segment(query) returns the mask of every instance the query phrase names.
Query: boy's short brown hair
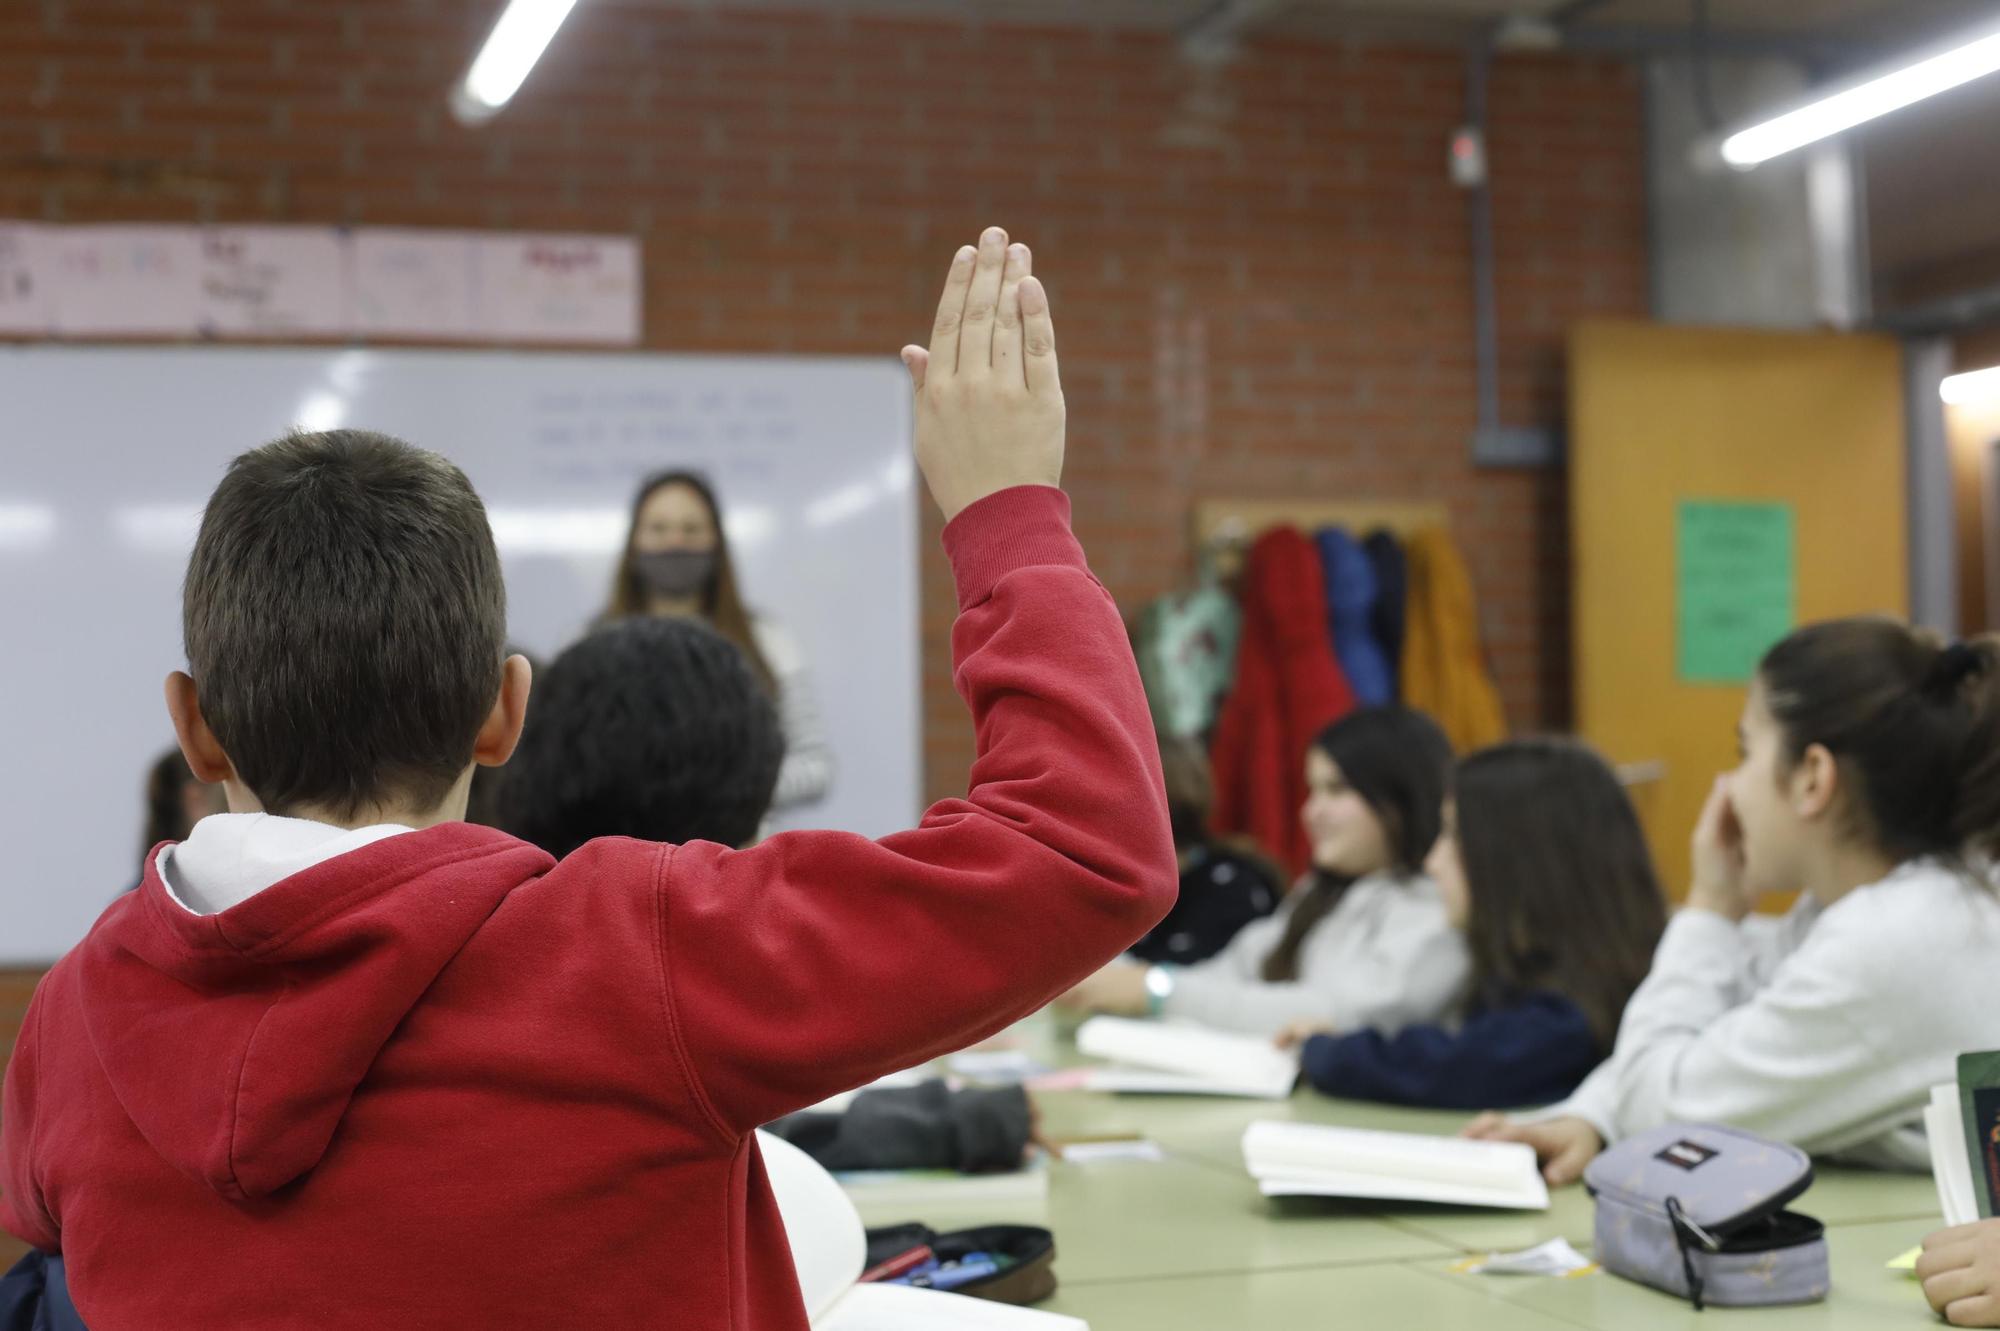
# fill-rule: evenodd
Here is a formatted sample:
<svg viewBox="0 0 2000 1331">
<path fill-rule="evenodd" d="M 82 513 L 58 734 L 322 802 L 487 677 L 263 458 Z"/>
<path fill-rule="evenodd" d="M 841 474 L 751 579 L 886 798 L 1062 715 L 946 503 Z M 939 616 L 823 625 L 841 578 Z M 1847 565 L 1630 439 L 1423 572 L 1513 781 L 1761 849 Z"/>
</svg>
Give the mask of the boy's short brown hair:
<svg viewBox="0 0 2000 1331">
<path fill-rule="evenodd" d="M 310 806 L 346 818 L 387 803 L 429 809 L 442 801 L 467 764 L 500 688 L 505 637 L 505 590 L 484 507 L 459 467 L 385 434 L 339 430 L 291 435 L 235 458 L 207 505 L 184 583 L 184 640 L 203 715 L 243 781 L 270 813 Z"/>
</svg>

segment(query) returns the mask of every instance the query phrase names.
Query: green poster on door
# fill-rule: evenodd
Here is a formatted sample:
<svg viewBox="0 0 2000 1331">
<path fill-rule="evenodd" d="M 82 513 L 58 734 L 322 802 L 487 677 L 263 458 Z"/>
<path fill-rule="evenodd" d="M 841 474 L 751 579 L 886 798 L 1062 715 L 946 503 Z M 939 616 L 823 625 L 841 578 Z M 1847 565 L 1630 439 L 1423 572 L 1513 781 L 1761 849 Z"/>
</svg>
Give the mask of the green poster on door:
<svg viewBox="0 0 2000 1331">
<path fill-rule="evenodd" d="M 1796 516 L 1792 504 L 1682 500 L 1677 512 L 1676 603 L 1678 675 L 1684 683 L 1743 684 L 1749 682 L 1762 655 L 1796 625 Z"/>
</svg>

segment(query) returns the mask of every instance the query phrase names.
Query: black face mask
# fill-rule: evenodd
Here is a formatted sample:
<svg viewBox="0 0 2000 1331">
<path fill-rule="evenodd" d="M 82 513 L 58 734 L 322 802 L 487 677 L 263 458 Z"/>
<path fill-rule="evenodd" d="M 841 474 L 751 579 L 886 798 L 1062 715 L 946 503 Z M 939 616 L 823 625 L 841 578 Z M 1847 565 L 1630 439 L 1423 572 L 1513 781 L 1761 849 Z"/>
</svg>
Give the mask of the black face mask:
<svg viewBox="0 0 2000 1331">
<path fill-rule="evenodd" d="M 698 595 L 706 590 L 715 572 L 717 558 L 714 552 L 675 550 L 639 553 L 634 556 L 634 566 L 642 585 L 651 596 L 661 599 L 684 600 Z"/>
</svg>

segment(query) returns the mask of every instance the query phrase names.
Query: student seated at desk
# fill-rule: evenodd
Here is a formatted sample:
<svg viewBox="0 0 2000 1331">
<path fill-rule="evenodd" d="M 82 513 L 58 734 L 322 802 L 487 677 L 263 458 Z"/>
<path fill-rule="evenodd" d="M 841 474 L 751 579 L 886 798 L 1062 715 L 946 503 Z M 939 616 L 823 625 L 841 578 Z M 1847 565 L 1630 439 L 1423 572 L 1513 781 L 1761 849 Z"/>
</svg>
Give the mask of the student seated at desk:
<svg viewBox="0 0 2000 1331">
<path fill-rule="evenodd" d="M 1248 844 L 1216 837 L 1209 828 L 1213 802 L 1213 779 L 1208 760 L 1198 744 L 1182 736 L 1161 736 L 1161 754 L 1169 815 L 1180 865 L 1179 897 L 1169 915 L 1128 951 L 1131 957 L 1144 962 L 1190 965 L 1209 959 L 1228 945 L 1249 923 L 1272 915 L 1282 898 L 1282 872 Z"/>
<path fill-rule="evenodd" d="M 1916 1269 L 1932 1307 L 1954 1327 L 2000 1328 L 2000 1219 L 1991 1219 L 1938 1232 L 1928 1237 Z"/>
<path fill-rule="evenodd" d="M 1569 1095 L 1610 1050 L 1626 1002 L 1644 977 L 1667 918 L 1665 903 L 1636 814 L 1610 767 L 1586 746 L 1562 740 L 1527 740 L 1490 747 L 1461 762 L 1426 871 L 1442 892 L 1452 924 L 1465 933 L 1473 962 L 1469 1009 L 1461 1025 L 1416 1024 L 1393 1036 L 1302 1022 L 1279 1035 L 1280 1045 L 1302 1044 L 1302 1071 L 1311 1084 L 1329 1095 L 1449 1109 L 1548 1104 Z"/>
<path fill-rule="evenodd" d="M 1648 977 L 1628 1005 L 1612 1057 L 1565 1103 L 1537 1122 L 1482 1117 L 1468 1135 L 1534 1144 L 1552 1183 L 1573 1182 L 1605 1143 L 1671 1121 L 1726 1123 L 1852 1163 L 1924 1171 L 1931 1160 L 1920 1117 L 1933 1085 L 1953 1081 L 1958 1051 L 2000 1045 L 2000 903 L 1987 869 L 2000 829 L 2000 647 L 1991 639 L 1947 645 L 1891 619 L 1857 618 L 1810 625 L 1785 638 L 1762 661 L 1740 723 L 1741 765 L 1717 781 L 1693 836 L 1693 880 L 1687 904 L 1669 923 Z M 1797 888 L 1803 896 L 1782 919 L 1751 915 L 1762 895 Z"/>
<path fill-rule="evenodd" d="M 748 850 L 603 837 L 564 857 L 462 820 L 472 765 L 504 763 L 519 738 L 530 687 L 526 662 L 503 656 L 506 593 L 487 515 L 463 473 L 439 456 L 360 430 L 294 435 L 236 458 L 206 508 L 183 591 L 189 670 L 168 679 L 169 709 L 194 774 L 225 785 L 231 809 L 150 858 L 140 890 L 119 900 L 38 986 L 7 1073 L 0 1117 L 0 1225 L 64 1262 L 79 1313 L 100 1328 L 730 1327 L 806 1331 L 807 1313 L 754 1128 L 835 1093 L 976 1042 L 1037 1009 L 1142 935 L 1171 905 L 1175 870 L 1152 723 L 1120 615 L 1076 544 L 1060 489 L 1065 423 L 1048 301 L 1024 249 L 994 228 L 954 258 L 927 351 L 910 347 L 917 459 L 942 513 L 958 595 L 954 676 L 973 714 L 980 748 L 967 793 L 881 841 L 833 831 L 786 832 Z"/>
<path fill-rule="evenodd" d="M 1394 705 L 1358 711 L 1325 729 L 1306 756 L 1308 799 L 1301 813 L 1312 843 L 1314 870 L 1293 889 L 1274 916 L 1247 925 L 1219 955 L 1188 968 L 1117 961 L 1058 1000 L 1064 1007 L 1137 1016 L 1148 1012 L 1269 1039 L 1299 1020 L 1393 1033 L 1410 1024 L 1436 1021 L 1454 1008 L 1464 989 L 1469 969 L 1465 939 L 1451 926 L 1442 896 L 1420 868 L 1436 839 L 1451 755 L 1448 741 L 1429 717 Z"/>
</svg>

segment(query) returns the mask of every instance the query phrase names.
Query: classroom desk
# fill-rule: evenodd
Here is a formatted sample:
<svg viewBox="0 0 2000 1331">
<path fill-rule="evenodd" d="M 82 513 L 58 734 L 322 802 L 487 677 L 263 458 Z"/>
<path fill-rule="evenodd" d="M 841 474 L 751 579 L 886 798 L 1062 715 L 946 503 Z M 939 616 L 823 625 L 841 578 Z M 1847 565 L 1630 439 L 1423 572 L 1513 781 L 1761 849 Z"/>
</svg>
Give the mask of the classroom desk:
<svg viewBox="0 0 2000 1331">
<path fill-rule="evenodd" d="M 1464 1254 L 1523 1248 L 1560 1236 L 1588 1249 L 1593 1206 L 1580 1187 L 1558 1191 L 1548 1213 L 1501 1213 L 1444 1207 L 1309 1199 L 1278 1202 L 1261 1197 L 1241 1164 L 1240 1137 L 1251 1121 L 1266 1118 L 1417 1132 L 1454 1132 L 1467 1116 L 1334 1101 L 1305 1090 L 1282 1102 L 1058 1092 L 1038 1093 L 1046 1133 L 1053 1137 L 1138 1131 L 1161 1145 L 1166 1159 L 1054 1166 L 1045 1222 L 1056 1233 L 1060 1290 L 1043 1308 L 1086 1318 L 1095 1331 L 1256 1331 L 1326 1327 L 1346 1331 L 1474 1327 L 1489 1331 L 1680 1331 L 1753 1324 L 1763 1331 L 1851 1331 L 1938 1326 L 1914 1281 L 1885 1271 L 1883 1265 L 1940 1224 L 1934 1187 L 1928 1179 L 1825 1167 L 1797 1206 L 1828 1225 L 1835 1288 L 1828 1302 L 1803 1308 L 1696 1312 L 1687 1304 L 1600 1272 L 1566 1280 L 1458 1275 L 1450 1269 Z M 1054 1066 L 1076 1063 L 1073 1046 L 1047 1023 L 1029 1023 L 1015 1035 L 1037 1058 Z M 923 1217 L 940 1228 L 954 1228 L 1002 1217 L 942 1214 Z"/>
</svg>

